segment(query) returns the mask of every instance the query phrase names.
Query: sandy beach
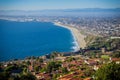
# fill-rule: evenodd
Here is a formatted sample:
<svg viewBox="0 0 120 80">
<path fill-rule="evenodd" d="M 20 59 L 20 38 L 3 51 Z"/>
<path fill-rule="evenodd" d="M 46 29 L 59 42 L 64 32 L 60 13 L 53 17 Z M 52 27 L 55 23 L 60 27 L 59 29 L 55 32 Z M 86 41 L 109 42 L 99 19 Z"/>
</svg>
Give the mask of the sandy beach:
<svg viewBox="0 0 120 80">
<path fill-rule="evenodd" d="M 86 47 L 86 43 L 84 39 L 85 37 L 85 35 L 81 34 L 79 30 L 73 27 L 68 26 L 60 24 L 61 23 L 53 23 L 56 25 L 69 29 L 73 34 L 73 35 L 75 38 L 77 42 L 79 47 L 78 46 L 78 50 L 80 48 L 84 49 Z"/>
</svg>

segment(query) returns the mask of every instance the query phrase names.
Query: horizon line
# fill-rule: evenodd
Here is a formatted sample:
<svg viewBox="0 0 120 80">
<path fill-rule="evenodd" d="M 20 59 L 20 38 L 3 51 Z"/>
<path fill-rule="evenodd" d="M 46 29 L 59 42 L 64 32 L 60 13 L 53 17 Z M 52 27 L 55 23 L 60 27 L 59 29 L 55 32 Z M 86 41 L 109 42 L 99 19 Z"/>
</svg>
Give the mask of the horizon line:
<svg viewBox="0 0 120 80">
<path fill-rule="evenodd" d="M 119 7 L 115 7 L 117 8 L 71 8 L 59 9 L 42 9 L 30 10 L 24 10 L 20 9 L 16 10 L 15 9 L 5 10 L 1 9 L 0 11 L 36 11 L 49 10 L 65 10 L 74 9 L 72 10 L 77 9 L 120 9 Z"/>
</svg>

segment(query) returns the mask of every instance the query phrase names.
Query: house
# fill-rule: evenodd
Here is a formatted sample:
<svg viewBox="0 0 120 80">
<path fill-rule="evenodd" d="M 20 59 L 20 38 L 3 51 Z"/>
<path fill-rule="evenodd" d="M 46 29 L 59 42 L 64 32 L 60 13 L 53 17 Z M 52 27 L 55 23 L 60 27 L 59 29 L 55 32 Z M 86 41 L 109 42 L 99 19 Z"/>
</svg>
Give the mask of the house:
<svg viewBox="0 0 120 80">
<path fill-rule="evenodd" d="M 38 80 L 51 80 L 51 74 L 49 73 L 40 73 L 35 75 Z"/>
<path fill-rule="evenodd" d="M 99 62 L 92 60 L 88 59 L 90 60 L 87 60 L 83 61 L 87 64 L 91 66 L 99 64 L 97 63 Z"/>
<path fill-rule="evenodd" d="M 106 49 L 105 48 L 101 48 L 101 52 L 104 54 L 106 51 Z"/>
<path fill-rule="evenodd" d="M 35 75 L 38 80 L 45 78 L 44 77 L 42 73 L 37 74 Z"/>
<path fill-rule="evenodd" d="M 94 65 L 93 68 L 95 71 L 99 69 L 100 67 L 100 65 Z"/>
<path fill-rule="evenodd" d="M 29 66 L 28 67 L 28 68 L 30 72 L 34 71 L 34 67 L 31 65 Z"/>
<path fill-rule="evenodd" d="M 120 64 L 120 58 L 110 58 L 111 63 L 112 62 L 116 62 L 116 64 Z"/>
<path fill-rule="evenodd" d="M 66 57 L 56 57 L 55 60 L 60 61 L 65 61 Z"/>
</svg>

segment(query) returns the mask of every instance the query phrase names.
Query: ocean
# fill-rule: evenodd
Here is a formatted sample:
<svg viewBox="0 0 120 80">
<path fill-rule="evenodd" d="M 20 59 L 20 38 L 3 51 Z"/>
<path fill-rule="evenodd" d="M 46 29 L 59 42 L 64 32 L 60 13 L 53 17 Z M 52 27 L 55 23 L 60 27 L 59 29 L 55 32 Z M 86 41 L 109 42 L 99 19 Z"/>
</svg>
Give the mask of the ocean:
<svg viewBox="0 0 120 80">
<path fill-rule="evenodd" d="M 14 21 L 0 20 L 0 61 L 6 61 L 16 59 L 24 59 L 25 57 L 32 56 L 40 56 L 51 53 L 55 51 L 60 52 L 67 52 L 74 51 L 76 47 L 76 44 L 75 39 L 71 31 L 68 29 L 54 25 L 53 23 L 47 22 L 38 22 L 34 21 L 28 22 L 20 22 Z"/>
</svg>

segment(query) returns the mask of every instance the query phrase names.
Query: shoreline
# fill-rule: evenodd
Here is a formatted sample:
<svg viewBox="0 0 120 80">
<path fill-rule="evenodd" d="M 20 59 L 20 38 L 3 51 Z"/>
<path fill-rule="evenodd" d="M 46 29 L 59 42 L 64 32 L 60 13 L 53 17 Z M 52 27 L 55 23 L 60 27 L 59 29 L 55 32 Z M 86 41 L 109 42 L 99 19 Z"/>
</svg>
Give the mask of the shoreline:
<svg viewBox="0 0 120 80">
<path fill-rule="evenodd" d="M 55 22 L 54 25 L 55 25 L 66 28 L 70 30 L 74 38 L 74 39 L 77 43 L 78 44 L 75 43 L 77 47 L 77 50 L 81 49 L 80 48 L 84 49 L 86 47 L 86 43 L 84 39 L 85 37 L 85 35 L 81 34 L 81 32 L 77 29 L 76 28 L 65 25 Z"/>
</svg>

